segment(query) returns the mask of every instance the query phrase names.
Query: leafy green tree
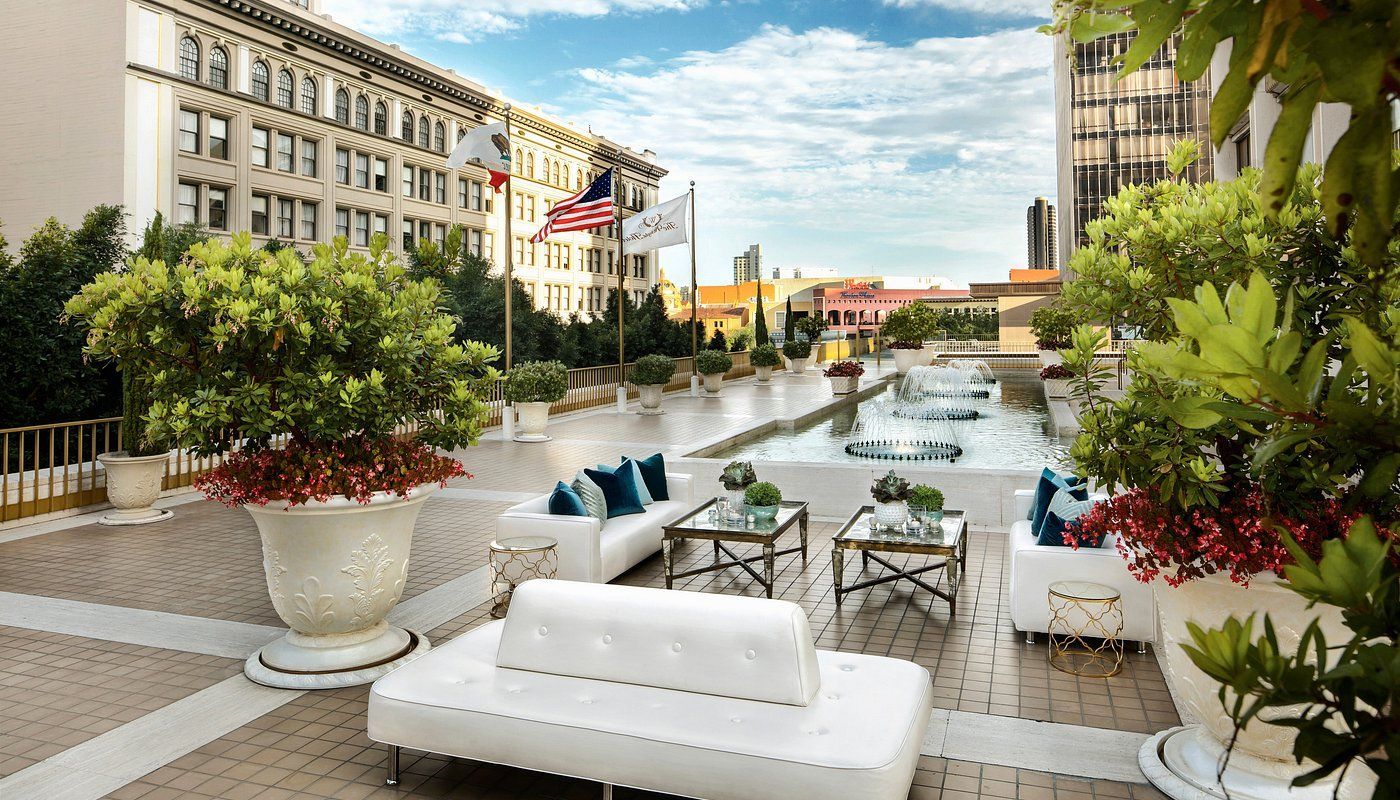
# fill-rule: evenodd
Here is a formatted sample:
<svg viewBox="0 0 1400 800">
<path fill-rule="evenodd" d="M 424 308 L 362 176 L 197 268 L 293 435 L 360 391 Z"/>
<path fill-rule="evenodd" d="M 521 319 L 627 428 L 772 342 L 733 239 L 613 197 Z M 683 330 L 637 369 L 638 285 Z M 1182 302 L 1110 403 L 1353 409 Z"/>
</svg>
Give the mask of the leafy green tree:
<svg viewBox="0 0 1400 800">
<path fill-rule="evenodd" d="M 764 308 L 761 286 L 756 300 L 754 326 L 754 339 L 755 343 L 760 345 L 770 343 L 769 339 L 769 335 Z"/>
<path fill-rule="evenodd" d="M 195 223 L 172 224 L 158 211 L 144 230 L 141 243 L 134 254 L 150 261 L 160 260 L 169 265 L 177 264 L 193 244 L 208 240 L 213 237 L 212 233 Z"/>
<path fill-rule="evenodd" d="M 786 299 L 784 326 L 784 331 L 785 343 L 794 341 L 796 337 L 796 320 L 793 313 L 791 297 L 790 294 Z"/>
<path fill-rule="evenodd" d="M 753 335 L 750 329 L 746 327 L 736 331 L 729 342 L 729 352 L 741 352 L 749 349 L 753 341 Z"/>
<path fill-rule="evenodd" d="M 936 330 L 941 331 L 949 338 L 953 339 L 973 337 L 994 336 L 999 332 L 999 318 L 997 313 L 958 313 L 947 310 L 936 310 L 934 319 Z"/>
<path fill-rule="evenodd" d="M 726 336 L 722 330 L 716 329 L 713 334 L 708 343 L 706 349 L 716 351 L 723 353 L 729 350 Z"/>
</svg>

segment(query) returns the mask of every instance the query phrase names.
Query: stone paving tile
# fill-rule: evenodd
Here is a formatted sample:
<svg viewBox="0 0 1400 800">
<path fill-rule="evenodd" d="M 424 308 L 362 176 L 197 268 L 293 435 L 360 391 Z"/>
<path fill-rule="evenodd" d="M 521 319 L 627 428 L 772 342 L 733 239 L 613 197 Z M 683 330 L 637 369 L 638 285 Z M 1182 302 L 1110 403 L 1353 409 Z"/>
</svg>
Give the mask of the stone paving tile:
<svg viewBox="0 0 1400 800">
<path fill-rule="evenodd" d="M 0 778 L 11 774 L 241 672 L 242 662 L 237 660 L 0 626 Z"/>
</svg>

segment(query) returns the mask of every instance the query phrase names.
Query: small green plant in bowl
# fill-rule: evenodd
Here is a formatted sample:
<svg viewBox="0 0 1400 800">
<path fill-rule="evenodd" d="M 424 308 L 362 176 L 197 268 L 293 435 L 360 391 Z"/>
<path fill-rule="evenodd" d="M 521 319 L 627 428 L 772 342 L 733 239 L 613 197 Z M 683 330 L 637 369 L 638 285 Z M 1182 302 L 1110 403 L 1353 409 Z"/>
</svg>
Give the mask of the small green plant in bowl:
<svg viewBox="0 0 1400 800">
<path fill-rule="evenodd" d="M 912 487 L 908 501 L 910 506 L 923 508 L 929 520 L 936 522 L 942 519 L 945 499 L 943 494 L 939 489 L 923 484 L 917 484 Z"/>
<path fill-rule="evenodd" d="M 745 491 L 745 503 L 748 510 L 758 521 L 771 521 L 775 519 L 779 510 L 782 499 L 781 491 L 773 484 L 769 482 L 756 482 L 747 487 Z"/>
<path fill-rule="evenodd" d="M 754 367 L 775 367 L 780 366 L 782 362 L 777 350 L 772 344 L 761 344 L 753 349 L 750 359 L 751 363 Z"/>
</svg>

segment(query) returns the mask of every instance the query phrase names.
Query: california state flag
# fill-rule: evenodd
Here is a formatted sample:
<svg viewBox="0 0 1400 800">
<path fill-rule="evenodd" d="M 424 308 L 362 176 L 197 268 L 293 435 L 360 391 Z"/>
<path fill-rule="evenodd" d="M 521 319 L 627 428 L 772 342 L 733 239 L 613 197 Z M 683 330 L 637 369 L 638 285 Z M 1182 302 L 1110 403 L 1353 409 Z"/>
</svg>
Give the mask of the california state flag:
<svg viewBox="0 0 1400 800">
<path fill-rule="evenodd" d="M 462 137 L 448 157 L 446 164 L 447 168 L 458 168 L 469 162 L 485 167 L 490 175 L 490 186 L 498 191 L 508 178 L 510 171 L 510 146 L 504 121 L 483 125 L 469 131 Z"/>
</svg>

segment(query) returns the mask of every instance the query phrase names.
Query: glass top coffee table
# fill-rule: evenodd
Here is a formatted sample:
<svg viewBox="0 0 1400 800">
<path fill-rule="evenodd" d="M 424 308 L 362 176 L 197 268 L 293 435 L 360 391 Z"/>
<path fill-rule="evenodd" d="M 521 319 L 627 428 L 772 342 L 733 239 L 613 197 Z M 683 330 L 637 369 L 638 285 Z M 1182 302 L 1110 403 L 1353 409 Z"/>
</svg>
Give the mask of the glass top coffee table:
<svg viewBox="0 0 1400 800">
<path fill-rule="evenodd" d="M 950 614 L 956 614 L 956 597 L 959 584 L 966 568 L 967 529 L 965 514 L 961 511 L 946 511 L 940 523 L 925 524 L 920 530 L 885 530 L 871 527 L 875 509 L 867 505 L 858 510 L 843 526 L 833 538 L 832 562 L 836 602 L 839 607 L 845 594 L 903 578 L 949 602 Z M 843 586 L 844 554 L 848 549 L 861 551 L 863 571 L 872 560 L 889 570 L 888 574 Z M 945 561 L 909 570 L 898 568 L 876 553 L 898 553 L 916 555 L 942 555 Z M 947 570 L 947 591 L 940 590 L 921 579 L 919 575 L 941 569 Z"/>
<path fill-rule="evenodd" d="M 805 563 L 807 555 L 808 511 L 806 502 L 782 501 L 775 520 L 750 523 L 744 520 L 728 520 L 710 517 L 711 510 L 715 508 L 715 498 L 711 499 L 663 528 L 663 556 L 667 589 L 671 588 L 675 579 L 736 567 L 742 568 L 763 586 L 769 599 L 773 596 L 774 563 L 777 556 L 800 552 Z M 674 548 L 686 539 L 712 540 L 714 547 L 714 562 L 709 565 L 676 573 L 674 561 Z M 728 547 L 727 543 L 758 544 L 762 546 L 762 554 L 741 559 Z M 800 546 L 776 550 L 777 539 L 795 525 L 799 528 Z M 761 560 L 764 566 L 761 575 L 750 563 Z M 721 561 L 721 553 L 728 557 L 728 561 Z"/>
</svg>

